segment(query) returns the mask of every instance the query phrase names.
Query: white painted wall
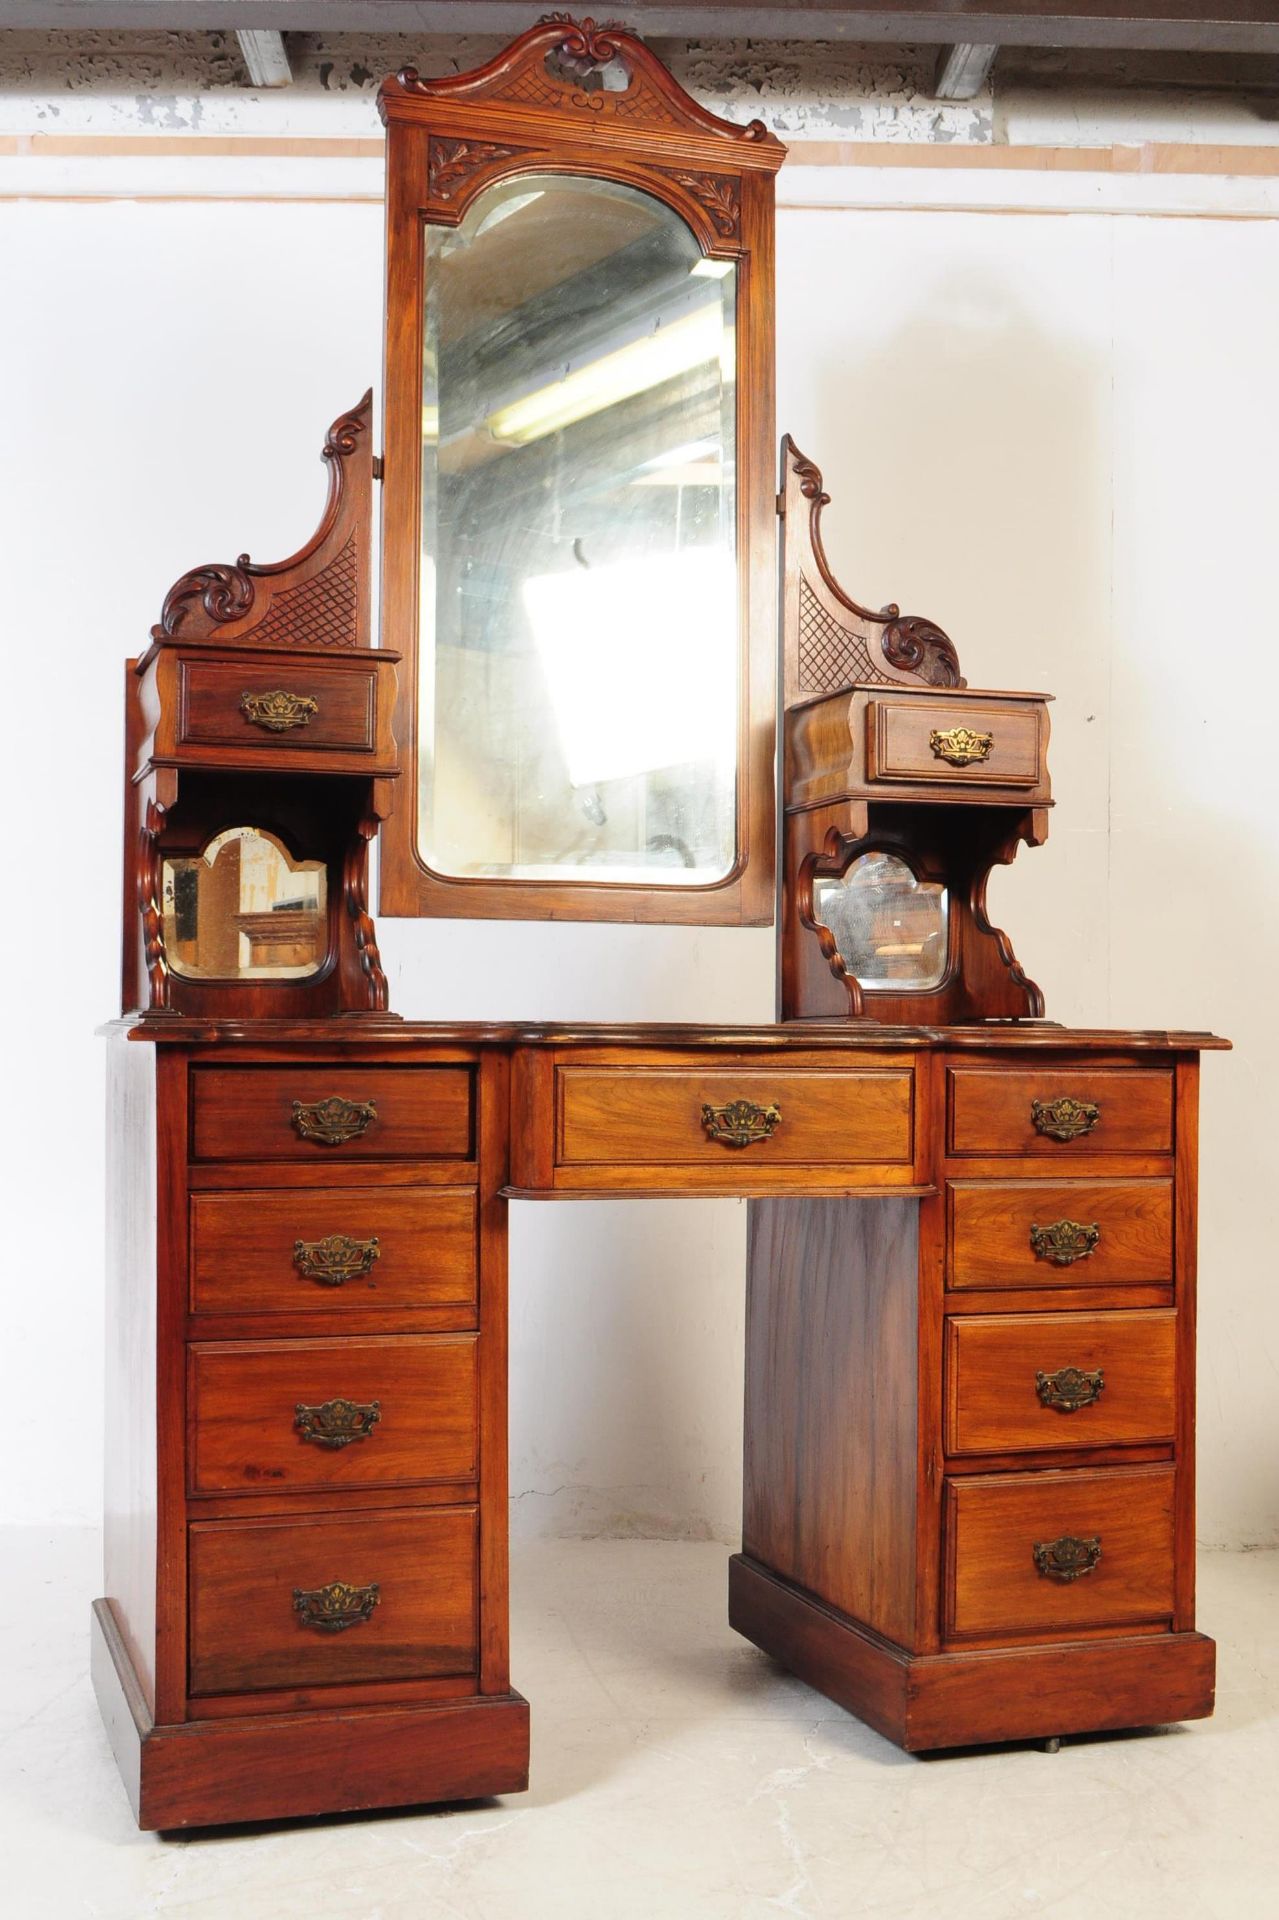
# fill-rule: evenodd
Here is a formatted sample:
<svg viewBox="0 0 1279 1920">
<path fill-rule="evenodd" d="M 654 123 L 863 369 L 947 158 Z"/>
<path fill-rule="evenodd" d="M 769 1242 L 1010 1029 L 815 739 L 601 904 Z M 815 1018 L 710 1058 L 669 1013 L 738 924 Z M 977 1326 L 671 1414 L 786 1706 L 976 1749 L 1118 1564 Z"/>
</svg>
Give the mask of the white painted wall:
<svg viewBox="0 0 1279 1920">
<path fill-rule="evenodd" d="M 1275 965 L 1279 801 L 1267 720 L 1279 382 L 1271 336 L 1279 288 L 1279 221 L 909 210 L 929 197 L 918 176 L 792 169 L 779 225 L 779 419 L 824 466 L 835 502 L 827 531 L 834 564 L 862 597 L 895 598 L 947 625 L 975 682 L 1056 692 L 1052 764 L 1059 807 L 1049 845 L 995 881 L 994 904 L 1062 1021 L 1217 1026 L 1241 1047 L 1205 1065 L 1201 1533 L 1214 1543 L 1274 1542 L 1279 1525 L 1271 1404 L 1279 1334 L 1274 1268 L 1279 1147 L 1269 1115 L 1279 1051 L 1267 990 Z M 0 201 L 0 352 L 8 399 L 0 515 L 6 558 L 9 818 L 25 828 L 12 853 L 5 1079 L 10 1169 L 6 1445 L 0 1519 L 91 1521 L 100 1507 L 101 1049 L 91 1030 L 116 1005 L 121 658 L 141 645 L 170 579 L 199 560 L 287 553 L 310 531 L 322 499 L 321 430 L 379 371 L 381 216 L 376 204 Z M 738 1506 L 743 1206 L 733 1202 L 636 1202 L 514 1208 L 512 1478 L 521 1529 L 734 1533 Z M 395 1007 L 409 1016 L 752 1020 L 772 1010 L 770 933 L 554 926 L 490 927 L 382 921 Z M 37 954 L 30 931 L 36 905 L 53 913 L 55 949 Z M 1095 204 L 1136 205 L 1162 183 L 1137 181 Z M 998 183 L 1032 205 L 1041 186 L 1031 175 Z M 67 750 L 53 764 L 45 748 L 55 711 Z"/>
</svg>

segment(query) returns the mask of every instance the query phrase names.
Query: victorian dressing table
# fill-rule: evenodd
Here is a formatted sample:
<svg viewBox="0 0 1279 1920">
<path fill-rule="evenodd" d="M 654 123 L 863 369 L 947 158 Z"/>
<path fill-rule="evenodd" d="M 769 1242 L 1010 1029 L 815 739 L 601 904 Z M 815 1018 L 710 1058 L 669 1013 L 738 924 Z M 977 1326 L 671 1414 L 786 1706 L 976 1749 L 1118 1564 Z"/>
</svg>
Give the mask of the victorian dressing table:
<svg viewBox="0 0 1279 1920">
<path fill-rule="evenodd" d="M 743 1543 L 728 1577 L 733 1626 L 908 1750 L 1149 1724 L 1210 1713 L 1215 1649 L 1194 1627 L 1194 1342 L 1197 1071 L 1209 1035 L 1061 1029 L 984 908 L 988 872 L 1048 832 L 1045 698 L 968 689 L 941 628 L 852 600 L 824 558 L 821 473 L 788 441 L 772 493 L 772 136 L 706 114 L 630 34 L 552 16 L 474 76 L 388 81 L 386 457 L 374 461 L 369 396 L 328 433 L 329 502 L 314 540 L 285 563 L 201 566 L 179 579 L 127 681 L 125 1018 L 110 1032 L 111 1193 L 106 1594 L 93 1608 L 94 1683 L 140 1825 L 168 1828 L 513 1793 L 528 1783 L 528 1713 L 508 1664 L 506 1215 L 510 1199 L 739 1194 L 750 1198 Z M 366 885 L 369 844 L 380 834 L 383 912 L 765 924 L 773 918 L 774 514 L 781 514 L 784 729 L 779 1022 L 766 1028 L 430 1026 L 390 1014 Z M 382 479 L 382 638 L 371 636 L 372 485 Z"/>
</svg>

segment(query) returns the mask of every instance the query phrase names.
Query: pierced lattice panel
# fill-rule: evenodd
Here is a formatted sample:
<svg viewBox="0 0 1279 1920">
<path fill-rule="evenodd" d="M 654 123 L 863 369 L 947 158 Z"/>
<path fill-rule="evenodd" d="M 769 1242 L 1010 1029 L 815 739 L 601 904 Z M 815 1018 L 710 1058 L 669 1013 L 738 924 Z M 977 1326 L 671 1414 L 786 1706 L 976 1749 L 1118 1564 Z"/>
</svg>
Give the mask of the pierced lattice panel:
<svg viewBox="0 0 1279 1920">
<path fill-rule="evenodd" d="M 277 595 L 263 623 L 241 637 L 261 645 L 352 648 L 358 644 L 358 559 L 354 535 L 327 568 L 308 582 Z"/>
<path fill-rule="evenodd" d="M 890 684 L 890 677 L 875 665 L 862 635 L 840 624 L 821 602 L 805 578 L 801 575 L 799 606 L 798 682 L 801 694 L 818 694 L 835 691 L 853 683 Z"/>
</svg>

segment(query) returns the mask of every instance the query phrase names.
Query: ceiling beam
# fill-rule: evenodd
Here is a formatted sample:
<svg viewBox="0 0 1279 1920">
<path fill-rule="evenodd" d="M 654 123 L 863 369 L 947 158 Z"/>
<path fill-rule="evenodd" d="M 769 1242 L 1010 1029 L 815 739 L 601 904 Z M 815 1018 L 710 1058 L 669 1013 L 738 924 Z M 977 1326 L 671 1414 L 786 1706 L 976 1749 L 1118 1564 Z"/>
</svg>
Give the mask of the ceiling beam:
<svg viewBox="0 0 1279 1920">
<path fill-rule="evenodd" d="M 828 39 L 857 44 L 881 42 L 1262 53 L 1279 51 L 1279 0 L 1218 0 L 1210 13 L 1190 0 L 1049 0 L 1039 7 L 1022 0 L 954 0 L 930 7 L 913 0 L 878 0 L 872 5 L 851 5 L 842 0 L 793 0 L 783 5 L 741 4 L 741 0 L 703 0 L 685 9 L 658 0 L 625 0 L 616 8 L 639 33 L 660 37 L 750 37 L 764 41 Z M 412 35 L 486 33 L 508 37 L 528 27 L 540 11 L 536 0 L 0 0 L 0 25 L 61 30 L 133 29 L 254 31 L 401 32 Z"/>
<path fill-rule="evenodd" d="M 289 86 L 293 77 L 282 34 L 279 30 L 260 29 L 236 29 L 236 37 L 252 86 L 256 88 L 271 89 Z"/>
<path fill-rule="evenodd" d="M 934 84 L 934 94 L 937 99 L 947 101 L 970 101 L 980 93 L 988 81 L 999 47 L 990 43 L 961 43 L 942 47 L 938 56 Z"/>
</svg>

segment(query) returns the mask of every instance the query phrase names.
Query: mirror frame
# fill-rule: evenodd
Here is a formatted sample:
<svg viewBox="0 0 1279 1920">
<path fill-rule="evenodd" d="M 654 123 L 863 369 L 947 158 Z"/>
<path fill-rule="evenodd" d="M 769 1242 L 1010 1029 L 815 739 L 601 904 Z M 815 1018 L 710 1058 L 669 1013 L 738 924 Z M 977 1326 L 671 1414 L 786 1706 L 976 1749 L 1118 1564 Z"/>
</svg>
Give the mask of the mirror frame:
<svg viewBox="0 0 1279 1920">
<path fill-rule="evenodd" d="M 774 919 L 776 828 L 774 794 L 777 657 L 776 546 L 774 485 L 773 180 L 786 149 L 758 120 L 744 126 L 722 120 L 699 106 L 634 34 L 552 15 L 475 73 L 423 81 L 411 68 L 382 83 L 378 106 L 387 128 L 386 330 L 381 612 L 383 644 L 403 654 L 395 724 L 404 776 L 400 804 L 381 831 L 379 908 L 383 915 L 532 920 L 555 919 L 713 925 L 769 925 Z M 704 255 L 737 265 L 737 566 L 739 590 L 739 709 L 736 864 L 723 880 L 699 887 L 440 875 L 426 866 L 419 849 L 418 692 L 425 226 L 457 226 L 476 195 L 500 180 L 532 172 L 607 178 L 652 194 L 684 218 Z M 625 90 L 591 89 L 591 77 L 619 57 L 630 74 Z M 563 78 L 553 79 L 545 67 L 550 53 L 558 51 Z"/>
</svg>

